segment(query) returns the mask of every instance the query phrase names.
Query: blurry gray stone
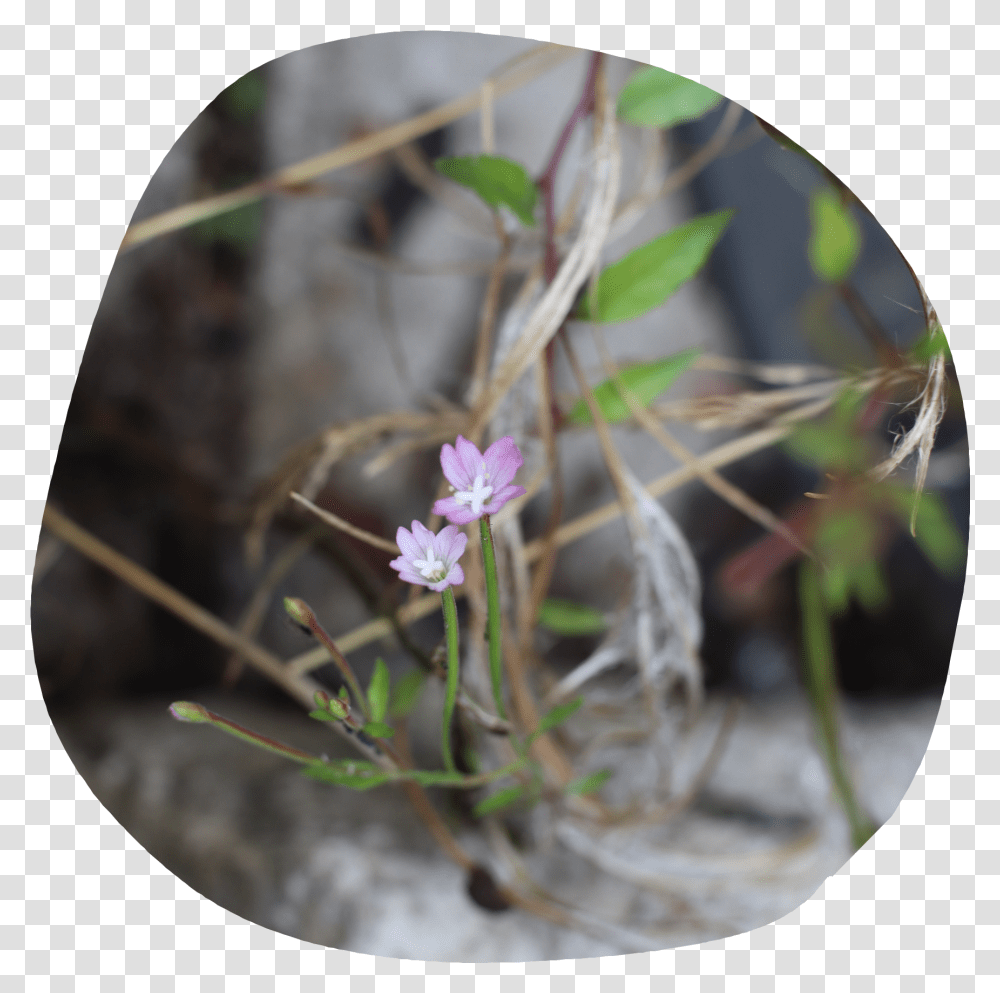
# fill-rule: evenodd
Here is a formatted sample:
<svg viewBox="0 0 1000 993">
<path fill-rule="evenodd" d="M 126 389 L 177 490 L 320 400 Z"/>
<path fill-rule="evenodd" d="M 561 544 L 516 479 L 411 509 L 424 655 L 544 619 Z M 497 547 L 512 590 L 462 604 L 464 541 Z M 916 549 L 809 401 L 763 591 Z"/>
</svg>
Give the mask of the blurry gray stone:
<svg viewBox="0 0 1000 993">
<path fill-rule="evenodd" d="M 399 791 L 386 786 L 361 794 L 307 780 L 290 764 L 207 727 L 177 724 L 160 704 L 101 704 L 58 723 L 65 746 L 98 797 L 149 852 L 201 893 L 242 917 L 312 942 L 391 957 L 449 961 L 523 961 L 614 954 L 702 941 L 761 926 L 795 909 L 849 858 L 846 822 L 833 800 L 802 699 L 793 694 L 777 702 L 745 705 L 715 774 L 687 813 L 650 831 L 608 832 L 597 844 L 613 873 L 602 872 L 581 854 L 592 835 L 581 825 L 534 839 L 522 855 L 540 885 L 590 918 L 616 924 L 596 932 L 567 931 L 518 911 L 493 914 L 474 905 L 466 894 L 463 874 L 442 854 Z M 937 710 L 937 702 L 852 706 L 845 713 L 845 744 L 864 805 L 880 823 L 892 815 L 922 758 Z M 262 732 L 306 749 L 343 754 L 328 729 L 292 711 L 239 699 L 202 697 L 207 706 Z M 674 777 L 679 789 L 695 775 L 718 725 L 719 705 L 710 703 L 703 723 L 675 758 Z M 481 836 L 447 815 L 466 849 L 502 879 L 506 870 L 489 852 Z M 633 770 L 622 765 L 615 778 L 628 780 Z"/>
</svg>

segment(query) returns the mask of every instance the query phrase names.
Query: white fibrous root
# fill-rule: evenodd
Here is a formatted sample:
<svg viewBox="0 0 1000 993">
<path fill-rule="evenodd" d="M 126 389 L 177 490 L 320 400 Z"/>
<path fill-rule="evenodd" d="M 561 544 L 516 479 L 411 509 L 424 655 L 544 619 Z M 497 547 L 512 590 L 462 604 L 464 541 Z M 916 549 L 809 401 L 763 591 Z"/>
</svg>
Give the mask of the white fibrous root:
<svg viewBox="0 0 1000 993">
<path fill-rule="evenodd" d="M 550 699 L 566 698 L 587 682 L 616 665 L 631 664 L 636 666 L 642 685 L 657 691 L 667 689 L 678 680 L 682 683 L 692 704 L 697 705 L 702 699 L 702 678 L 699 655 L 703 626 L 700 610 L 701 582 L 695 559 L 681 530 L 660 503 L 651 496 L 627 468 L 623 474 L 635 500 L 638 525 L 629 521 L 636 566 L 633 598 L 609 636 L 596 652 L 560 681 L 550 695 Z"/>
</svg>

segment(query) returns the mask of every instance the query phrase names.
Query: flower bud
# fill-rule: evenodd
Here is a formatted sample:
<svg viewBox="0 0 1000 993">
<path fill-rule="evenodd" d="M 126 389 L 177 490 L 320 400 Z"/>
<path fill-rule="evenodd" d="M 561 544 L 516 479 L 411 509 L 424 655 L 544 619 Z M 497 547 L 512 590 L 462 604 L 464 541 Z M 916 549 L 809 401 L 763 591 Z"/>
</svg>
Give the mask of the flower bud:
<svg viewBox="0 0 1000 993">
<path fill-rule="evenodd" d="M 311 635 L 313 634 L 312 624 L 314 620 L 314 615 L 308 606 L 301 600 L 297 598 L 285 597 L 283 603 L 287 614 L 294 623 L 305 633 Z"/>
<path fill-rule="evenodd" d="M 211 722 L 211 718 L 206 708 L 199 704 L 185 701 L 178 701 L 170 705 L 169 711 L 175 719 L 186 722 L 199 723 Z"/>
<path fill-rule="evenodd" d="M 349 704 L 338 698 L 331 698 L 326 709 L 338 720 L 345 720 L 349 715 L 350 711 Z"/>
</svg>

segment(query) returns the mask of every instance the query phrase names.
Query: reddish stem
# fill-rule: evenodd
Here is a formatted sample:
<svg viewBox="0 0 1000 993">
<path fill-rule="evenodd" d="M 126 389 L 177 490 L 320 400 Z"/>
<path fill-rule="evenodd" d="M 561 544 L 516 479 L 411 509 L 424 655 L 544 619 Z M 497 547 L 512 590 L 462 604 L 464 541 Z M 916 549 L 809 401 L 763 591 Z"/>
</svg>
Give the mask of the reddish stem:
<svg viewBox="0 0 1000 993">
<path fill-rule="evenodd" d="M 603 53 L 595 52 L 593 54 L 581 97 L 562 130 L 547 164 L 537 183 L 543 197 L 545 220 L 545 240 L 544 273 L 546 282 L 551 284 L 558 271 L 559 259 L 555 241 L 556 218 L 555 213 L 554 188 L 555 177 L 570 139 L 577 125 L 594 111 L 596 100 L 596 80 Z M 555 400 L 554 365 L 554 339 L 546 345 L 545 358 L 550 391 L 552 416 L 554 428 L 558 428 L 564 418 Z M 564 330 L 560 327 L 558 334 Z"/>
</svg>

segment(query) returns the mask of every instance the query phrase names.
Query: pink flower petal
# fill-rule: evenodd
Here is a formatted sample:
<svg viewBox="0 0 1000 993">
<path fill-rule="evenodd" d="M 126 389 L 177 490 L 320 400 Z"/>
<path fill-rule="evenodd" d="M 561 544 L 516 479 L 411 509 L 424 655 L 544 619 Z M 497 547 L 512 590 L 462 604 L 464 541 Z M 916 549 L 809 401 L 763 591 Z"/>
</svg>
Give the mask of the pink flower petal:
<svg viewBox="0 0 1000 993">
<path fill-rule="evenodd" d="M 427 585 L 427 580 L 416 572 L 409 561 L 401 557 L 390 562 L 390 567 L 399 572 L 400 578 L 407 582 L 418 585 Z"/>
<path fill-rule="evenodd" d="M 436 501 L 433 507 L 433 513 L 446 517 L 452 524 L 463 525 L 478 519 L 471 511 L 470 506 L 459 503 L 453 496 Z"/>
<path fill-rule="evenodd" d="M 440 460 L 444 476 L 455 489 L 461 490 L 467 487 L 460 459 L 455 449 L 450 445 L 446 443 L 441 447 Z"/>
<path fill-rule="evenodd" d="M 494 492 L 510 483 L 517 471 L 522 466 L 524 461 L 523 456 L 512 437 L 506 436 L 493 443 L 487 450 L 483 457 L 489 473 L 489 482 L 494 488 Z"/>
<path fill-rule="evenodd" d="M 412 520 L 412 533 L 421 553 L 433 545 L 435 537 L 434 533 L 426 528 L 419 520 Z"/>
<path fill-rule="evenodd" d="M 483 472 L 484 459 L 476 446 L 459 434 L 456 443 L 456 452 L 461 465 L 465 481 L 461 486 L 456 485 L 456 489 L 465 490 L 471 489 L 476 476 Z"/>
<path fill-rule="evenodd" d="M 421 549 L 411 533 L 401 526 L 397 530 L 396 539 L 396 543 L 402 553 L 404 558 L 411 561 L 420 556 Z"/>
<path fill-rule="evenodd" d="M 436 536 L 435 551 L 443 562 L 456 562 L 464 552 L 468 540 L 466 535 L 453 525 L 448 525 Z"/>
<path fill-rule="evenodd" d="M 450 569 L 446 578 L 446 582 L 451 585 L 461 585 L 464 581 L 464 570 L 458 563 L 454 563 Z"/>
<path fill-rule="evenodd" d="M 484 506 L 484 512 L 491 515 L 496 514 L 508 501 L 524 494 L 527 491 L 522 487 L 518 485 L 512 485 L 506 487 L 497 494 L 494 497 L 488 504 Z"/>
</svg>

